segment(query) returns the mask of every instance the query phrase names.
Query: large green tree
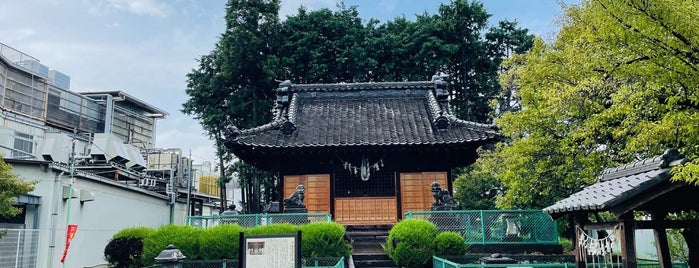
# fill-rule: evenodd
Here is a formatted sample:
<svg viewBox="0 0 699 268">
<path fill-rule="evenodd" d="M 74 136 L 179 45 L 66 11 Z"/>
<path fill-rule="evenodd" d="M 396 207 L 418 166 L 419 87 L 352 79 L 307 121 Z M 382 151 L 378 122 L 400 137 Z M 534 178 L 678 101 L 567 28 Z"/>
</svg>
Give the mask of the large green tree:
<svg viewBox="0 0 699 268">
<path fill-rule="evenodd" d="M 579 5 L 566 7 L 563 25 L 555 41 L 549 45 L 538 39 L 530 52 L 514 56 L 504 63 L 508 71 L 504 76 L 516 85 L 516 97 L 521 98 L 523 109 L 507 113 L 496 120 L 502 132 L 511 141 L 498 145 L 495 150 L 483 152 L 478 164 L 485 171 L 500 179 L 506 191 L 497 204 L 505 208 L 541 208 L 569 195 L 592 182 L 603 167 L 627 162 L 662 153 L 666 148 L 675 147 L 693 161 L 675 170 L 676 178 L 693 183 L 698 182 L 699 136 L 699 38 L 699 21 L 692 15 L 699 7 L 696 1 L 585 0 Z"/>
<path fill-rule="evenodd" d="M 16 198 L 33 190 L 36 182 L 32 181 L 27 181 L 20 179 L 17 175 L 12 173 L 12 166 L 8 164 L 0 157 L 0 217 L 6 218 L 15 216 L 21 212 L 20 208 L 16 207 Z"/>
<path fill-rule="evenodd" d="M 481 3 L 464 0 L 455 0 L 447 4 L 441 4 L 437 14 L 419 14 L 414 21 L 401 17 L 382 23 L 373 18 L 363 24 L 356 7 L 339 6 L 335 11 L 324 9 L 312 11 L 300 8 L 298 14 L 279 21 L 278 17 L 279 1 L 263 0 L 230 0 L 227 5 L 227 27 L 213 51 L 199 60 L 199 66 L 188 74 L 187 94 L 191 97 L 184 105 L 183 112 L 194 116 L 216 142 L 221 166 L 229 164 L 233 157 L 223 147 L 223 133 L 227 127 L 250 128 L 269 122 L 274 91 L 279 81 L 290 80 L 294 83 L 330 83 L 376 81 L 407 81 L 426 80 L 438 72 L 446 76 L 452 90 L 453 108 L 462 118 L 482 122 L 491 122 L 493 110 L 488 104 L 503 95 L 497 82 L 498 64 L 513 51 L 526 50 L 531 46 L 531 35 L 516 26 L 516 22 L 502 22 L 487 30 L 488 14 Z M 259 172 L 238 172 L 246 203 L 257 202 L 253 197 L 261 194 L 251 184 L 259 182 L 254 177 L 265 173 Z M 222 168 L 221 183 L 232 177 L 232 171 L 249 170 L 241 166 L 234 168 Z M 261 185 L 274 185 L 264 177 Z"/>
<path fill-rule="evenodd" d="M 193 115 L 201 124 L 206 132 L 216 143 L 219 163 L 222 204 L 222 211 L 226 206 L 225 183 L 231 180 L 231 174 L 226 172 L 226 164 L 234 159 L 223 145 L 223 134 L 227 126 L 233 125 L 244 128 L 254 127 L 269 116 L 271 106 L 272 90 L 275 86 L 273 69 L 279 62 L 272 49 L 277 36 L 279 0 L 230 0 L 226 6 L 226 29 L 210 54 L 201 57 L 198 68 L 191 71 L 187 76 L 187 87 L 186 92 L 190 97 L 183 105 L 182 111 L 186 114 Z"/>
</svg>

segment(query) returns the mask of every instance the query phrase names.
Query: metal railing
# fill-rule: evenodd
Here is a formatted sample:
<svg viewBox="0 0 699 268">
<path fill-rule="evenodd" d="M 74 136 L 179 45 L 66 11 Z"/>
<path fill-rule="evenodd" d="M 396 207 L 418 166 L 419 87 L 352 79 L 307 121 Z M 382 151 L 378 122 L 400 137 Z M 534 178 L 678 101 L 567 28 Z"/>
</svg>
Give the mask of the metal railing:
<svg viewBox="0 0 699 268">
<path fill-rule="evenodd" d="M 576 264 L 572 263 L 557 263 L 535 264 L 531 263 L 515 264 L 479 264 L 475 263 L 469 264 L 462 264 L 438 257 L 434 256 L 433 259 L 433 268 L 493 268 L 516 267 L 521 267 L 544 268 L 574 268 Z"/>
<path fill-rule="evenodd" d="M 237 268 L 240 266 L 238 260 L 187 260 L 185 261 L 181 261 L 178 265 L 179 268 Z M 327 258 L 302 258 L 302 267 L 307 268 L 344 268 L 345 264 L 344 257 L 331 257 Z M 145 267 L 142 268 L 158 268 L 163 267 L 159 264 Z"/>
<path fill-rule="evenodd" d="M 425 219 L 434 223 L 439 231 L 453 231 L 461 234 L 468 244 L 559 244 L 557 225 L 549 215 L 540 210 L 486 210 L 462 211 L 454 210 L 452 211 L 411 211 L 405 214 L 405 219 L 416 218 Z"/>
<path fill-rule="evenodd" d="M 289 223 L 297 225 L 310 223 L 311 222 L 331 222 L 332 220 L 331 215 L 327 213 L 276 213 L 272 214 L 248 214 L 226 215 L 198 216 L 190 216 L 186 218 L 186 224 L 191 226 L 205 228 L 213 227 L 222 224 L 236 224 L 247 228 L 275 223 Z"/>
<path fill-rule="evenodd" d="M 40 230 L 31 229 L 0 229 L 0 267 L 25 268 L 33 268 L 37 266 Z"/>
<path fill-rule="evenodd" d="M 475 263 L 463 264 L 435 256 L 433 258 L 433 268 L 494 268 L 517 267 L 547 268 L 576 268 L 575 263 L 527 263 L 505 264 L 491 264 Z M 660 267 L 659 262 L 655 260 L 638 260 L 637 267 L 652 268 Z M 623 267 L 622 263 L 588 263 L 587 267 L 593 268 L 598 267 Z M 682 263 L 676 262 L 672 264 L 672 268 L 687 268 L 689 267 L 687 263 Z"/>
</svg>

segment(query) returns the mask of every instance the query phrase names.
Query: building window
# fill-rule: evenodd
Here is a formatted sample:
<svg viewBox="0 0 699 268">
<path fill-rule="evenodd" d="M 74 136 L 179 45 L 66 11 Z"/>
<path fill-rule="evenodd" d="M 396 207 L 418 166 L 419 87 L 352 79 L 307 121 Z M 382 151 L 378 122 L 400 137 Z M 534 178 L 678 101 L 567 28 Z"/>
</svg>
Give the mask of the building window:
<svg viewBox="0 0 699 268">
<path fill-rule="evenodd" d="M 26 134 L 15 132 L 14 149 L 18 151 L 13 151 L 13 157 L 17 157 L 28 156 L 33 154 L 33 136 Z"/>
</svg>

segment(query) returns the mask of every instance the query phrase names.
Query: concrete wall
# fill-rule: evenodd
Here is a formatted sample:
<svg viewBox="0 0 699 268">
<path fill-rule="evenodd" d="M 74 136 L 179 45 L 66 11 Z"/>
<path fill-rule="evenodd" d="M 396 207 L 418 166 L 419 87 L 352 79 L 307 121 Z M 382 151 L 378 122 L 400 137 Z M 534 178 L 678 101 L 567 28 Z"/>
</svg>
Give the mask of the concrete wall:
<svg viewBox="0 0 699 268">
<path fill-rule="evenodd" d="M 27 180 L 34 180 L 38 182 L 34 191 L 29 194 L 41 197 L 41 203 L 36 210 L 28 206 L 26 218 L 26 228 L 36 227 L 41 231 L 38 254 L 38 267 L 63 267 L 59 261 L 64 248 L 67 224 L 78 224 L 77 232 L 71 243 L 64 267 L 84 267 L 104 263 L 103 252 L 106 245 L 113 234 L 127 227 L 142 226 L 157 227 L 171 223 L 171 208 L 165 197 L 104 179 L 100 180 L 95 177 L 77 177 L 71 180 L 66 173 L 60 177 L 60 181 L 56 182 L 59 172 L 36 162 L 34 163 L 12 163 L 14 173 Z M 187 213 L 186 204 L 178 202 L 174 207 L 173 219 L 175 224 L 184 224 Z M 71 184 L 75 198 L 69 200 L 61 198 L 63 187 Z M 94 195 L 94 201 L 80 202 L 81 189 L 89 191 Z M 54 217 L 54 205 L 58 206 L 57 213 Z M 37 217 L 38 225 L 32 222 Z"/>
</svg>

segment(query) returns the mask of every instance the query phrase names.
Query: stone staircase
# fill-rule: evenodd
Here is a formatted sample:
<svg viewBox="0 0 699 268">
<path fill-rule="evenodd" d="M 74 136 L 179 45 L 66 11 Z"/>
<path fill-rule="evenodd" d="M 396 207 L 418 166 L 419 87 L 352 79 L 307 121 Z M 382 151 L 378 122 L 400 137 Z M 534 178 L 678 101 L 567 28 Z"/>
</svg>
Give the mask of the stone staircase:
<svg viewBox="0 0 699 268">
<path fill-rule="evenodd" d="M 346 226 L 346 233 L 352 241 L 353 251 L 352 260 L 353 258 L 354 267 L 359 268 L 399 268 L 399 266 L 395 265 L 382 248 L 381 244 L 385 243 L 389 231 L 392 226 L 388 225 L 368 225 L 363 226 Z"/>
</svg>

